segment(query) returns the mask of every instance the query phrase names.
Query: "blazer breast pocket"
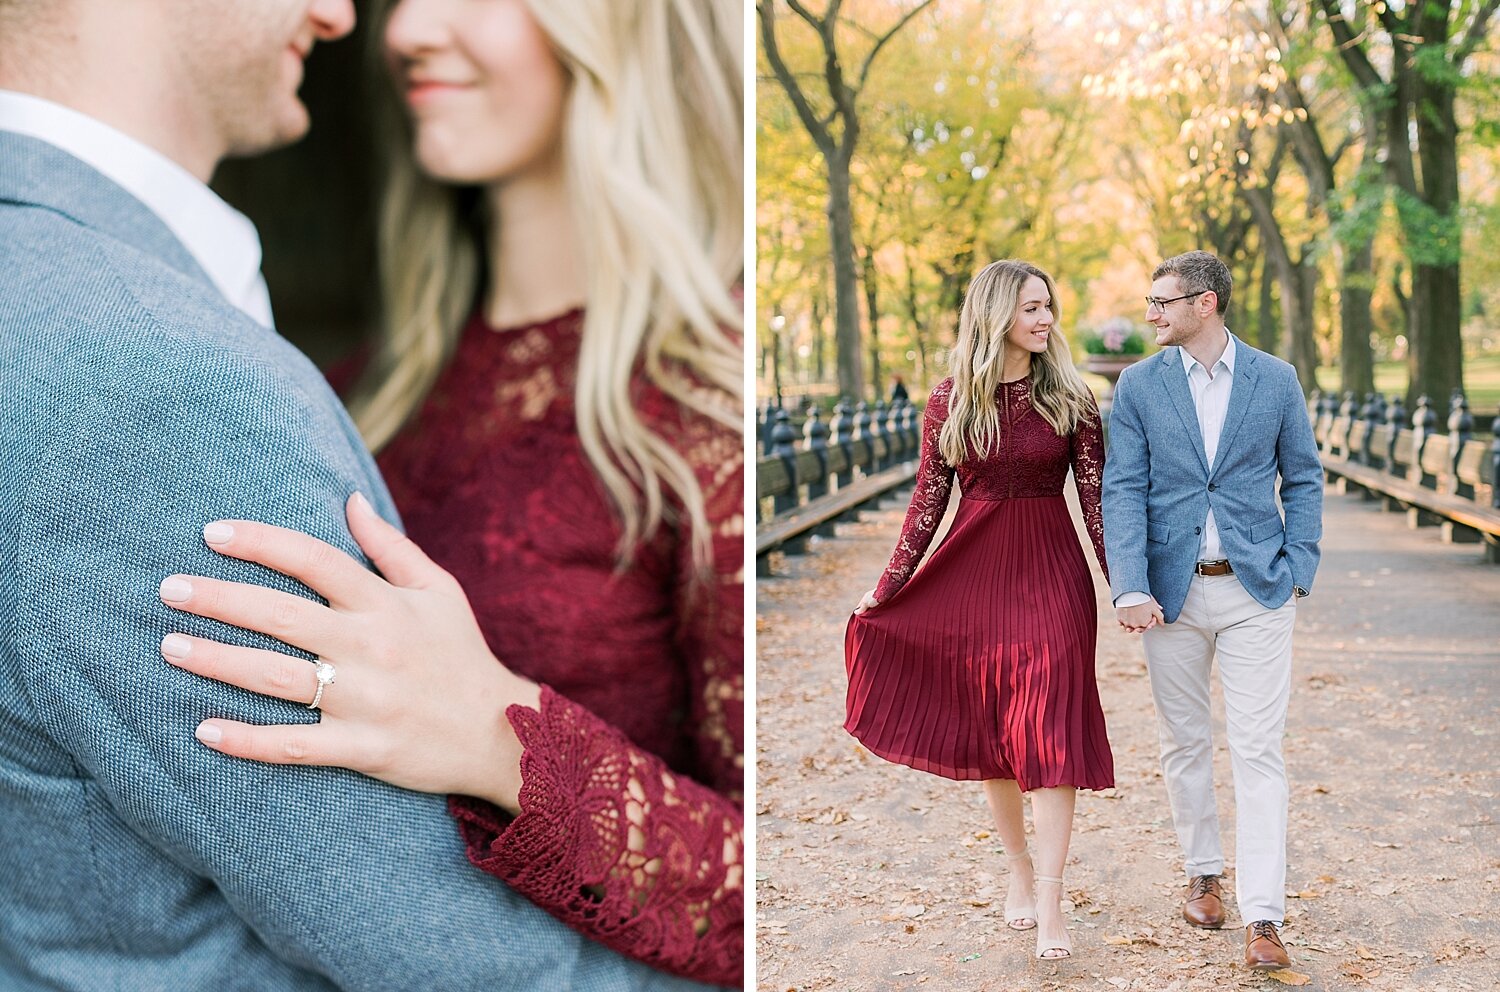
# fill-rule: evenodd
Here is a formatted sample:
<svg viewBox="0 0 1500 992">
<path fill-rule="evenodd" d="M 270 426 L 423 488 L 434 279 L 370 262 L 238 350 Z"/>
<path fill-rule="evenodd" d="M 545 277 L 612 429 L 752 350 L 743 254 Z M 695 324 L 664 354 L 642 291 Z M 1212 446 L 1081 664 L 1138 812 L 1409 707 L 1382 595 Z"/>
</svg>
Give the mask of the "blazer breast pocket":
<svg viewBox="0 0 1500 992">
<path fill-rule="evenodd" d="M 1170 532 L 1169 525 L 1164 521 L 1148 518 L 1147 536 L 1149 541 L 1161 544 L 1167 543 Z"/>
<path fill-rule="evenodd" d="M 1234 440 L 1234 448 L 1241 454 L 1250 451 L 1272 450 L 1280 435 L 1281 419 L 1274 413 L 1258 416 L 1252 413 L 1247 415 L 1241 423 Z"/>
<path fill-rule="evenodd" d="M 1274 515 L 1253 525 L 1249 530 L 1249 539 L 1251 543 L 1259 543 L 1284 534 L 1283 523 L 1279 515 Z"/>
</svg>

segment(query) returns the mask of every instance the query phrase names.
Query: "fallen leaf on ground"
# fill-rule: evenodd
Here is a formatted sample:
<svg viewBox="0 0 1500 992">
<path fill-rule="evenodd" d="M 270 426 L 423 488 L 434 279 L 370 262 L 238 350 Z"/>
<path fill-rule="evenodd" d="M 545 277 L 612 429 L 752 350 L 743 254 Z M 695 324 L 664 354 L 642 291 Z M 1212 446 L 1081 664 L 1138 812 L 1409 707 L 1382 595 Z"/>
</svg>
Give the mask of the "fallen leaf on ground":
<svg viewBox="0 0 1500 992">
<path fill-rule="evenodd" d="M 1105 938 L 1105 943 L 1118 946 L 1136 945 L 1158 947 L 1163 946 L 1160 941 L 1149 935 L 1136 935 L 1132 936 L 1111 936 Z"/>
<path fill-rule="evenodd" d="M 1300 986 L 1308 984 L 1311 980 L 1310 976 L 1287 969 L 1279 969 L 1272 971 L 1266 972 L 1265 976 L 1285 985 Z"/>
</svg>

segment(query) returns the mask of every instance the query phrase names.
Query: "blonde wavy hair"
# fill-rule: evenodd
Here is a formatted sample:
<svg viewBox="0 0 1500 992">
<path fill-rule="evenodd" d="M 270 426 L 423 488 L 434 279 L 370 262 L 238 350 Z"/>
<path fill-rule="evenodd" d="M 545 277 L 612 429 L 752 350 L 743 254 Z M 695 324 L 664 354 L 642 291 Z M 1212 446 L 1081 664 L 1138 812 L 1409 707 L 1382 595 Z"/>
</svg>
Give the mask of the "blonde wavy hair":
<svg viewBox="0 0 1500 992">
<path fill-rule="evenodd" d="M 570 74 L 562 134 L 569 194 L 589 229 L 582 240 L 587 286 L 575 399 L 578 432 L 584 452 L 616 507 L 623 528 L 618 560 L 625 565 L 634 547 L 680 507 L 690 526 L 694 557 L 701 568 L 709 563 L 712 536 L 700 485 L 674 440 L 647 427 L 634 403 L 630 385 L 638 371 L 672 400 L 738 433 L 743 433 L 743 311 L 734 288 L 743 280 L 743 21 L 737 9 L 718 0 L 528 0 L 528 7 Z M 419 172 L 409 122 L 394 98 L 384 110 L 392 140 L 379 234 L 384 311 L 379 348 L 349 402 L 354 417 L 371 449 L 383 447 L 421 404 L 450 355 L 482 289 L 483 218 L 477 189 L 440 184 Z M 372 18 L 378 39 L 395 0 L 381 0 Z"/>
<path fill-rule="evenodd" d="M 986 266 L 971 280 L 962 305 L 958 338 L 949 360 L 953 380 L 947 417 L 940 434 L 939 447 L 946 464 L 956 466 L 970 456 L 985 458 L 999 439 L 1002 423 L 996 397 L 1002 382 L 1006 337 L 1017 321 L 1021 288 L 1032 275 L 1044 280 L 1052 303 L 1054 320 L 1046 351 L 1033 356 L 1031 366 L 1031 403 L 1060 436 L 1073 433 L 1080 423 L 1095 419 L 1093 395 L 1073 364 L 1068 344 L 1059 329 L 1060 312 L 1055 284 L 1048 274 L 1027 262 L 1002 259 Z"/>
</svg>

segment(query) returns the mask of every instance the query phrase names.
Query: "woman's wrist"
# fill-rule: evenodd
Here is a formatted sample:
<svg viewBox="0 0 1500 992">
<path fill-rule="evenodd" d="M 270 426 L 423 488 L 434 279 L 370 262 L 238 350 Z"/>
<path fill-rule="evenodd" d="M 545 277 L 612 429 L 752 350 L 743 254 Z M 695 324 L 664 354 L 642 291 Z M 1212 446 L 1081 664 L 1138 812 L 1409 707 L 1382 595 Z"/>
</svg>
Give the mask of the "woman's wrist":
<svg viewBox="0 0 1500 992">
<path fill-rule="evenodd" d="M 540 709 L 540 685 L 513 673 L 497 662 L 495 666 L 495 679 L 492 689 L 476 702 L 483 716 L 478 725 L 486 728 L 486 740 L 473 756 L 476 760 L 470 763 L 470 788 L 464 791 L 492 803 L 513 815 L 519 813 L 519 792 L 522 781 L 520 763 L 523 748 L 507 715 L 510 706 L 517 705 Z"/>
</svg>

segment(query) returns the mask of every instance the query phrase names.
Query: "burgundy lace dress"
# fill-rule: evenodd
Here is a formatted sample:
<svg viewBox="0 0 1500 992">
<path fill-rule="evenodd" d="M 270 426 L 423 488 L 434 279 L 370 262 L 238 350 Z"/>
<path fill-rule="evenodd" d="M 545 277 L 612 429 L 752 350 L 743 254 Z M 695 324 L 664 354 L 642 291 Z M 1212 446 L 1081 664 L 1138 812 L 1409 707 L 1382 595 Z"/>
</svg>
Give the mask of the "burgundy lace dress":
<svg viewBox="0 0 1500 992">
<path fill-rule="evenodd" d="M 967 458 L 956 470 L 943 462 L 938 439 L 948 413 L 951 378 L 935 387 L 925 411 L 917 483 L 896 550 L 874 593 L 880 605 L 851 618 L 845 635 L 848 682 L 846 729 L 877 756 L 955 780 L 1012 779 L 1023 791 L 1058 786 L 1104 789 L 1113 786 L 1113 766 L 1094 674 L 1097 617 L 1093 585 L 1062 491 L 1071 466 L 1100 569 L 1105 566 L 1101 502 L 1103 443 L 1097 420 L 1062 438 L 1032 406 L 1029 379 L 1005 384 L 1000 389 L 1002 432 L 997 448 L 983 459 Z M 916 569 L 944 515 L 956 474 L 962 496 L 951 530 L 923 567 Z"/>
<path fill-rule="evenodd" d="M 422 409 L 378 459 L 411 537 L 463 584 L 492 650 L 508 667 L 543 684 L 540 711 L 512 705 L 507 714 L 523 746 L 520 814 L 513 819 L 492 804 L 464 796 L 450 799 L 472 861 L 574 928 L 634 959 L 702 982 L 739 986 L 743 977 L 743 465 L 741 436 L 637 383 L 637 406 L 696 471 L 713 531 L 713 572 L 696 571 L 686 525 L 667 524 L 638 547 L 629 569 L 616 571 L 619 522 L 577 438 L 573 396 L 582 314 L 576 311 L 543 323 L 495 331 L 475 317 Z"/>
</svg>

